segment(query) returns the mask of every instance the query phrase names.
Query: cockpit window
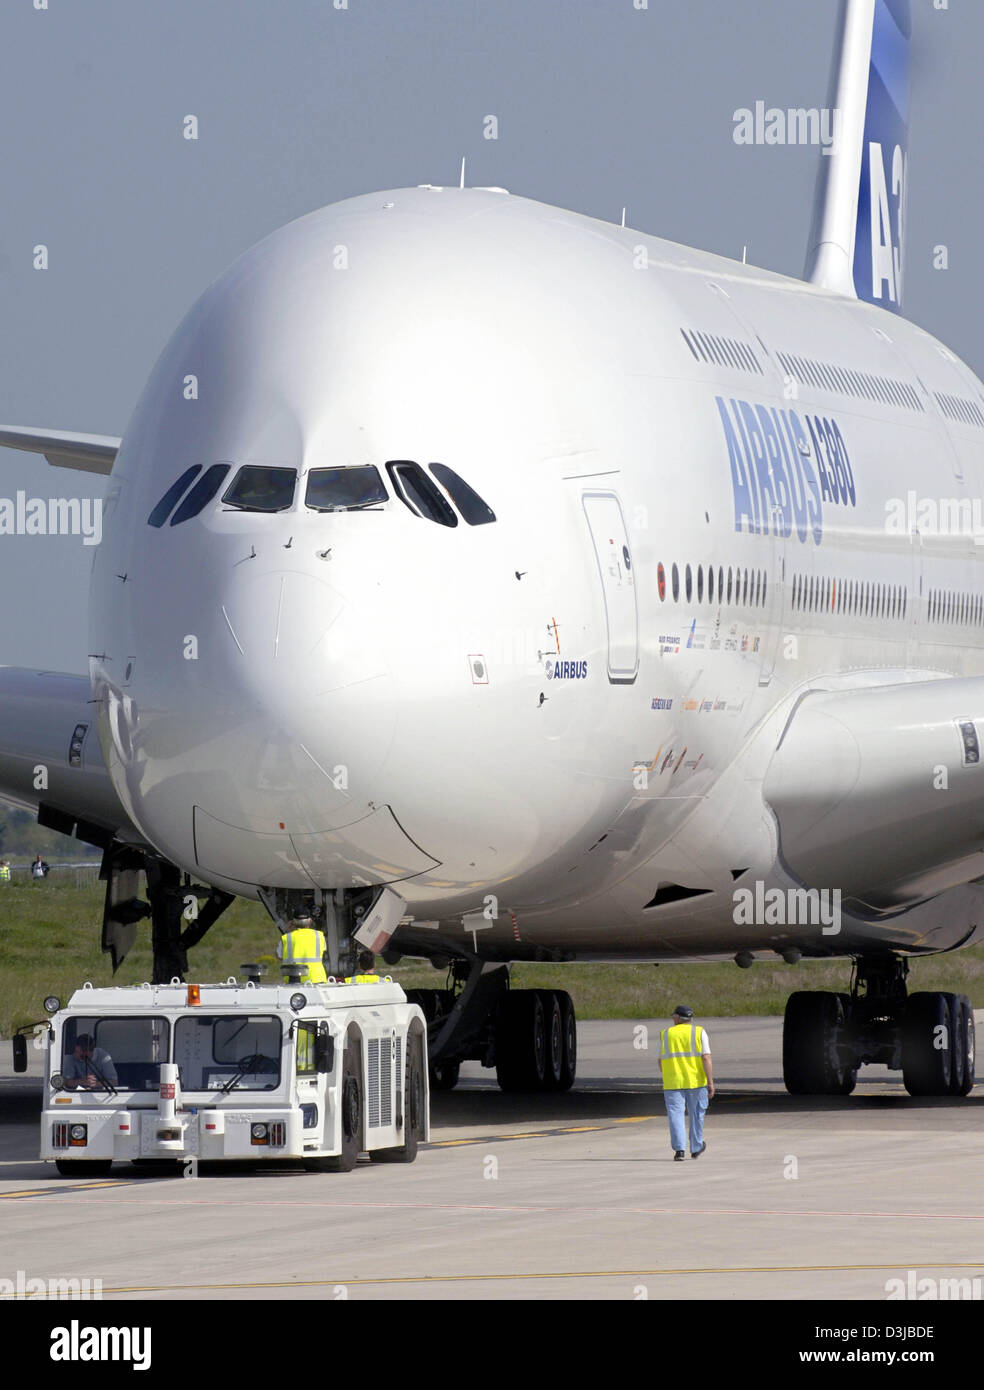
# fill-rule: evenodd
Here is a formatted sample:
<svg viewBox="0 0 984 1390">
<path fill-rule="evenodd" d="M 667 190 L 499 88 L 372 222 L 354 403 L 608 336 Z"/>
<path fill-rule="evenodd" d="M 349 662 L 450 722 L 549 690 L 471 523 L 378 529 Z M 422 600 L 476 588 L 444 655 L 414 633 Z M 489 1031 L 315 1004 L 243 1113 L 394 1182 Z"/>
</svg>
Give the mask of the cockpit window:
<svg viewBox="0 0 984 1390">
<path fill-rule="evenodd" d="M 171 519 L 170 525 L 175 526 L 198 514 L 214 497 L 230 469 L 228 464 L 211 465 L 190 491 Z"/>
<path fill-rule="evenodd" d="M 350 466 L 316 469 L 311 470 L 308 475 L 305 499 L 305 505 L 318 511 L 352 510 L 373 507 L 388 501 L 388 494 L 377 469 L 373 466 Z"/>
<path fill-rule="evenodd" d="M 175 504 L 201 469 L 201 465 L 194 465 L 186 470 L 172 485 L 156 505 L 148 517 L 148 524 L 158 528 L 163 526 Z"/>
<path fill-rule="evenodd" d="M 480 525 L 497 521 L 495 514 L 484 501 L 454 470 L 440 463 L 430 463 L 429 468 L 445 488 L 469 525 Z"/>
<path fill-rule="evenodd" d="M 418 464 L 408 461 L 389 461 L 386 466 L 401 500 L 416 515 L 449 527 L 457 526 L 457 515 L 433 482 Z"/>
<path fill-rule="evenodd" d="M 236 509 L 271 513 L 285 510 L 292 505 L 297 475 L 295 469 L 255 466 L 243 466 L 222 498 L 223 503 Z"/>
</svg>

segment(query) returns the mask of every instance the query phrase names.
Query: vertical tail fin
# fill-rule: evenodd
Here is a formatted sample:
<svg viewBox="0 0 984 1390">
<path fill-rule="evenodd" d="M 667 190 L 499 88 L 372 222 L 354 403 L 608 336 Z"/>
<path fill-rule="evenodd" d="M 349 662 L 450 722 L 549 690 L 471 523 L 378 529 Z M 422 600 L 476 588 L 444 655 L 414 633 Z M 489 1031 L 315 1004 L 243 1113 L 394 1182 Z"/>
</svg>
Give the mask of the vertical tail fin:
<svg viewBox="0 0 984 1390">
<path fill-rule="evenodd" d="M 909 0 L 843 0 L 831 95 L 836 113 L 834 143 L 824 153 L 819 174 L 806 273 L 811 283 L 899 312 L 902 296 L 908 145 L 909 63 L 911 21 Z"/>
</svg>

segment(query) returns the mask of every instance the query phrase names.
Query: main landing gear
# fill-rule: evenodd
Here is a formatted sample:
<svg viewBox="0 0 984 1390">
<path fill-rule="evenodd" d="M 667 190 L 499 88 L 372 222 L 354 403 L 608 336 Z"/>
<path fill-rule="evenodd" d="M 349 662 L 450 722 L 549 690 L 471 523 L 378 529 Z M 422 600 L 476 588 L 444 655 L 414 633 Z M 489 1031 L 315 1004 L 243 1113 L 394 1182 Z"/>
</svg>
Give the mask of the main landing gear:
<svg viewBox="0 0 984 1390">
<path fill-rule="evenodd" d="M 153 958 L 153 984 L 166 984 L 174 978 L 183 979 L 188 968 L 187 951 L 198 943 L 233 901 L 233 896 L 217 889 L 197 886 L 174 865 L 142 850 L 113 843 L 104 850 L 100 878 L 106 882 L 102 932 L 102 949 L 111 955 L 114 974 L 135 943 L 138 923 L 147 917 L 151 918 Z M 138 897 L 140 872 L 145 875 L 147 900 Z"/>
<path fill-rule="evenodd" d="M 566 991 L 543 989 L 516 990 L 508 987 L 509 966 L 477 960 L 454 960 L 450 971 L 449 988 L 442 990 L 409 990 L 408 999 L 420 1005 L 428 1022 L 430 1079 L 432 1090 L 452 1090 L 457 1083 L 462 1060 L 480 1060 L 485 1067 L 495 1067 L 498 1084 L 505 1092 L 557 1092 L 570 1089 L 575 1080 L 577 1059 L 577 1026 L 573 1001 Z"/>
<path fill-rule="evenodd" d="M 783 1037 L 783 1076 L 788 1092 L 803 1095 L 849 1095 L 854 1089 L 859 1068 L 866 1063 L 879 1063 L 902 1071 L 905 1088 L 912 1096 L 965 1096 L 972 1090 L 975 1078 L 975 1028 L 973 1011 L 967 996 L 938 992 L 906 993 L 907 962 L 893 955 L 858 958 L 851 993 L 796 992 L 787 1001 Z"/>
</svg>

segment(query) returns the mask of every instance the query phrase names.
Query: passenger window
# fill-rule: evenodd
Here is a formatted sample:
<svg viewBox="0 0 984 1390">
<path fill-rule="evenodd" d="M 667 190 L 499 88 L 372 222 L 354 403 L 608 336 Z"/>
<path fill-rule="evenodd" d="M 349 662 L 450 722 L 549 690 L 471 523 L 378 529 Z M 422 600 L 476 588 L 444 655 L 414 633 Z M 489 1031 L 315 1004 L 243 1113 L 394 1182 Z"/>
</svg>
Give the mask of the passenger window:
<svg viewBox="0 0 984 1390">
<path fill-rule="evenodd" d="M 698 602 L 703 602 L 703 590 L 704 586 L 703 579 L 703 569 L 700 564 L 697 568 L 697 598 Z"/>
<path fill-rule="evenodd" d="M 440 463 L 430 463 L 430 470 L 447 491 L 468 525 L 480 525 L 496 522 L 496 515 L 484 501 L 454 470 Z"/>
<path fill-rule="evenodd" d="M 386 466 L 400 499 L 414 515 L 450 527 L 457 527 L 458 517 L 443 495 L 419 465 L 410 461 L 388 461 Z"/>
<path fill-rule="evenodd" d="M 365 509 L 377 506 L 388 501 L 389 497 L 377 468 L 373 466 L 347 466 L 341 467 L 312 469 L 308 474 L 305 498 L 305 506 L 321 512 Z"/>
<path fill-rule="evenodd" d="M 679 580 L 679 573 L 677 563 L 673 562 L 671 573 L 672 593 L 672 597 L 675 602 L 679 600 L 679 593 L 680 589 Z"/>
<path fill-rule="evenodd" d="M 206 505 L 214 498 L 230 469 L 230 465 L 223 464 L 210 466 L 188 494 L 171 519 L 170 525 L 175 526 L 199 514 Z"/>
<path fill-rule="evenodd" d="M 688 603 L 691 601 L 693 587 L 691 566 L 688 564 L 685 569 L 685 596 Z"/>
<path fill-rule="evenodd" d="M 710 604 L 714 604 L 714 581 L 715 577 L 714 573 L 713 566 L 709 566 L 708 573 L 708 600 Z"/>
<path fill-rule="evenodd" d="M 295 469 L 257 466 L 245 466 L 240 469 L 232 483 L 221 499 L 225 505 L 239 510 L 272 513 L 285 510 L 292 505 L 297 475 Z"/>
</svg>

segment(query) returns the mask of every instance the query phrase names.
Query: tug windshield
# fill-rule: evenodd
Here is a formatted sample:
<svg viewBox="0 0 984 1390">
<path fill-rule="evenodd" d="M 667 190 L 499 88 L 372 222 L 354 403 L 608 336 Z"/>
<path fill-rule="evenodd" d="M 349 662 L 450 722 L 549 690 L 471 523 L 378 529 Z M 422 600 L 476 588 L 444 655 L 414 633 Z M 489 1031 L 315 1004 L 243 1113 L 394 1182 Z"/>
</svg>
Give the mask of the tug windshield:
<svg viewBox="0 0 984 1390">
<path fill-rule="evenodd" d="M 154 1091 L 158 1089 L 160 1063 L 167 1060 L 170 1026 L 165 1018 L 91 1017 L 73 1016 L 66 1021 L 62 1034 L 60 1073 L 65 1089 Z"/>
<path fill-rule="evenodd" d="M 280 1083 L 282 1026 L 277 1017 L 196 1015 L 179 1018 L 175 1024 L 174 1060 L 178 1067 L 180 1084 L 183 1090 L 223 1091 L 229 1089 L 272 1090 Z"/>
</svg>

